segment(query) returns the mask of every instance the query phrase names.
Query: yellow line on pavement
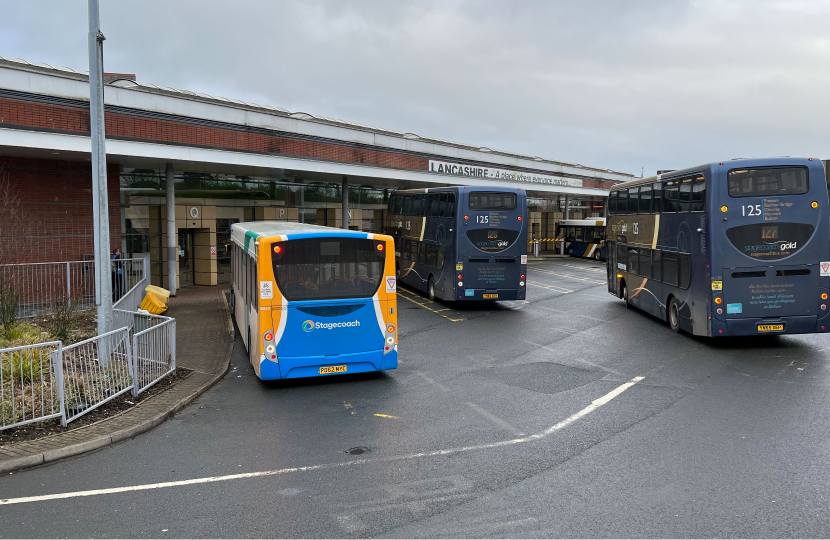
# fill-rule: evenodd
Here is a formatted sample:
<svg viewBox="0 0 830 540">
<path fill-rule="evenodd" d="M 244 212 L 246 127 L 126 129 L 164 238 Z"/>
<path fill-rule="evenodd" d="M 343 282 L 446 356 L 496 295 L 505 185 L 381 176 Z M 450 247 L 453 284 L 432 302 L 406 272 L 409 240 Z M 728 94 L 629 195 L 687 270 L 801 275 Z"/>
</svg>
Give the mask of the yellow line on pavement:
<svg viewBox="0 0 830 540">
<path fill-rule="evenodd" d="M 425 304 L 430 303 L 434 304 L 434 302 L 427 300 L 424 302 L 420 301 L 414 297 L 411 297 L 406 294 L 403 294 L 401 288 L 397 292 L 399 296 L 421 307 L 439 315 L 440 316 L 452 322 L 457 322 L 465 320 L 465 317 L 461 316 L 461 318 L 453 318 L 446 315 L 440 312 L 450 308 L 442 308 L 441 310 L 437 310 Z"/>
<path fill-rule="evenodd" d="M 534 280 L 527 280 L 527 284 L 533 286 L 546 289 L 555 291 L 556 292 L 560 292 L 564 294 L 572 293 L 575 291 L 566 289 L 556 286 L 533 281 Z"/>
<path fill-rule="evenodd" d="M 580 277 L 569 274 L 562 273 L 556 272 L 549 270 L 544 270 L 536 268 L 529 269 L 529 271 L 546 273 L 547 274 L 559 276 L 568 279 L 572 279 L 576 280 L 585 281 L 597 284 L 605 284 L 607 281 L 600 281 L 584 277 Z"/>
</svg>

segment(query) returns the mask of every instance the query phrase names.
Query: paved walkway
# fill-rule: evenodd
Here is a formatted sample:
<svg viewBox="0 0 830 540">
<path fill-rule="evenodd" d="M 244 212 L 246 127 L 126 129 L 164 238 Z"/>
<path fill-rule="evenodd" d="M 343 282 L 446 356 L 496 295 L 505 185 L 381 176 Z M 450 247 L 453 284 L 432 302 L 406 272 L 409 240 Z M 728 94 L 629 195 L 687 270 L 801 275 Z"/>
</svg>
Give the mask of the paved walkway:
<svg viewBox="0 0 830 540">
<path fill-rule="evenodd" d="M 74 430 L 40 439 L 0 446 L 0 472 L 7 472 L 37 465 L 100 448 L 137 435 L 155 427 L 180 410 L 222 378 L 227 371 L 233 344 L 233 328 L 225 295 L 226 287 L 210 287 L 192 286 L 180 290 L 175 298 L 171 298 L 167 315 L 175 318 L 177 335 L 176 343 L 177 365 L 194 370 L 188 378 L 165 391 L 143 401 L 133 408 L 115 416 Z"/>
</svg>

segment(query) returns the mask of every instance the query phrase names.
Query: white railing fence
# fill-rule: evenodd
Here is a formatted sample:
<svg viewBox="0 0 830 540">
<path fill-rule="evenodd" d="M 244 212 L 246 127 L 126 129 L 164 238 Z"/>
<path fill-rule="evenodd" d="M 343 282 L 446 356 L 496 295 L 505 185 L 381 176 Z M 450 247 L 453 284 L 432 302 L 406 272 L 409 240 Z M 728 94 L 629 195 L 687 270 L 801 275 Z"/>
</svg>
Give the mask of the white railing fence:
<svg viewBox="0 0 830 540">
<path fill-rule="evenodd" d="M 60 364 L 62 344 L 58 341 L 45 343 L 8 348 L 0 350 L 0 430 L 39 421 L 64 417 L 62 371 Z"/>
<path fill-rule="evenodd" d="M 53 312 L 57 301 L 73 301 L 77 309 L 85 310 L 95 306 L 94 261 L 71 261 L 69 262 L 55 262 L 10 264 L 0 265 L 0 283 L 13 288 L 19 293 L 18 318 L 25 318 L 49 314 Z M 117 303 L 129 293 L 130 302 L 134 302 L 137 288 L 143 281 L 145 287 L 149 282 L 149 255 L 143 259 L 114 259 L 110 261 L 110 274 L 112 282 L 113 301 Z M 134 310 L 139 304 L 129 305 L 125 302 L 122 306 Z M 138 294 L 143 295 L 143 286 Z"/>
<path fill-rule="evenodd" d="M 143 299 L 146 286 L 150 284 L 150 260 L 149 255 L 141 259 L 134 259 L 114 260 L 112 263 L 115 270 L 121 270 L 119 281 L 122 285 L 123 290 L 119 290 L 120 298 L 114 297 L 115 301 L 113 307 L 117 309 L 123 309 L 132 311 L 138 309 Z M 140 271 L 137 267 L 136 261 L 141 261 L 141 266 Z M 115 286 L 112 291 L 116 291 Z"/>
<path fill-rule="evenodd" d="M 134 387 L 132 359 L 130 347 L 129 330 L 125 328 L 121 328 L 63 348 L 63 361 L 65 397 L 65 418 L 61 420 L 63 426 Z"/>
<path fill-rule="evenodd" d="M 118 329 L 66 347 L 59 341 L 4 349 L 0 349 L 0 431 L 37 421 L 59 418 L 64 426 L 112 399 L 131 390 L 134 397 L 176 370 L 176 328 L 174 318 L 118 310 L 114 310 L 114 319 Z"/>
</svg>

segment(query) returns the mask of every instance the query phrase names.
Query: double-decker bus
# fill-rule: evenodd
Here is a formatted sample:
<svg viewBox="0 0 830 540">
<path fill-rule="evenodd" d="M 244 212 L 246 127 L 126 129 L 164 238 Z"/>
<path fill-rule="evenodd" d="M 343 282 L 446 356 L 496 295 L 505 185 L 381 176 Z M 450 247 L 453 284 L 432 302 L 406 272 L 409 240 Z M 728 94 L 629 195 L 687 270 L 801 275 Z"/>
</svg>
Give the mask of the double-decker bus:
<svg viewBox="0 0 830 540">
<path fill-rule="evenodd" d="M 565 243 L 565 253 L 574 257 L 589 258 L 605 261 L 607 249 L 605 244 L 606 230 L 606 218 L 593 218 L 591 219 L 567 220 L 560 220 L 557 225 L 556 237 Z"/>
<path fill-rule="evenodd" d="M 517 300 L 526 298 L 527 232 L 527 215 L 526 192 L 520 188 L 453 187 L 395 191 L 390 197 L 388 209 L 387 233 L 395 239 L 399 282 L 428 294 L 430 300 Z"/>
<path fill-rule="evenodd" d="M 288 222 L 251 222 L 232 224 L 232 296 L 233 314 L 255 372 L 260 379 L 280 379 L 395 369 L 397 365 L 397 319 L 394 244 L 392 238 L 382 235 Z"/>
<path fill-rule="evenodd" d="M 742 159 L 709 164 L 613 186 L 608 202 L 607 256 L 608 290 L 626 302 L 667 321 L 673 330 L 705 336 L 735 336 L 827 332 L 830 328 L 828 295 L 830 291 L 830 215 L 828 211 L 828 190 L 823 163 L 816 159 L 775 158 L 771 159 Z"/>
</svg>

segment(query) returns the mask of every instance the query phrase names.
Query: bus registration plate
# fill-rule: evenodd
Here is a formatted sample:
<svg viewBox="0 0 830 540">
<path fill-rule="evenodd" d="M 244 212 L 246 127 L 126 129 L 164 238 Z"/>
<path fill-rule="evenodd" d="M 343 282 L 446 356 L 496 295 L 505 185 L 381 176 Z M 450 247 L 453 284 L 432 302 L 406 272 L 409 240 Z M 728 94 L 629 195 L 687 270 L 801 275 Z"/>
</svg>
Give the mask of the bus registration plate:
<svg viewBox="0 0 830 540">
<path fill-rule="evenodd" d="M 319 374 L 325 374 L 342 373 L 347 372 L 347 365 L 341 365 L 339 366 L 327 366 L 319 368 Z"/>
<path fill-rule="evenodd" d="M 499 296 L 499 294 L 497 293 L 486 293 L 482 294 L 482 296 L 483 299 L 497 299 Z"/>
<path fill-rule="evenodd" d="M 768 325 L 758 325 L 757 329 L 760 332 L 784 331 L 784 324 L 770 324 Z"/>
</svg>

